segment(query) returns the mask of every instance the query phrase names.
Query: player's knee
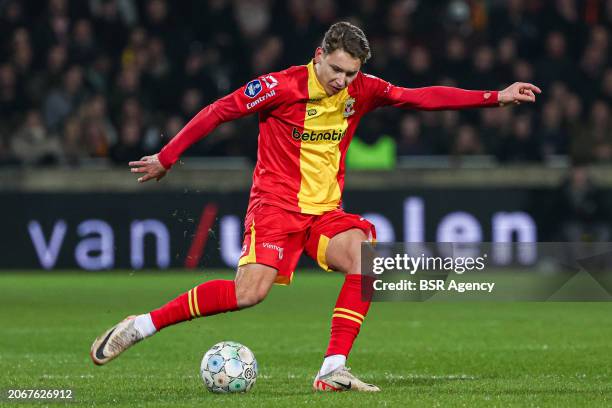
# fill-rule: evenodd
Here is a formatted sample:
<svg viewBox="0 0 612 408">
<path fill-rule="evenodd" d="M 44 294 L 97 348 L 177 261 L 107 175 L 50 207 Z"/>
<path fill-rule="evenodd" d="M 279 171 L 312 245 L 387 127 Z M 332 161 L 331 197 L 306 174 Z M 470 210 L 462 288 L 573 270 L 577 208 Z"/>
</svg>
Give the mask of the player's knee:
<svg viewBox="0 0 612 408">
<path fill-rule="evenodd" d="M 346 243 L 340 256 L 336 256 L 335 269 L 345 274 L 361 274 L 361 246 L 362 242 L 367 240 L 366 235 L 360 230 L 351 230 Z"/>
<path fill-rule="evenodd" d="M 262 285 L 253 285 L 255 286 L 248 287 L 236 286 L 236 297 L 237 303 L 239 308 L 245 308 L 257 305 L 257 304 L 262 302 L 266 297 L 269 291 L 269 287 Z"/>
<path fill-rule="evenodd" d="M 267 295 L 274 282 L 277 273 L 275 269 L 263 265 L 253 264 L 243 266 L 239 267 L 237 273 L 235 281 L 235 289 L 237 304 L 239 308 L 244 308 L 253 306 L 263 301 Z"/>
<path fill-rule="evenodd" d="M 351 252 L 347 258 L 346 268 L 342 271 L 343 273 L 348 274 L 361 274 L 361 260 L 360 253 Z"/>
</svg>

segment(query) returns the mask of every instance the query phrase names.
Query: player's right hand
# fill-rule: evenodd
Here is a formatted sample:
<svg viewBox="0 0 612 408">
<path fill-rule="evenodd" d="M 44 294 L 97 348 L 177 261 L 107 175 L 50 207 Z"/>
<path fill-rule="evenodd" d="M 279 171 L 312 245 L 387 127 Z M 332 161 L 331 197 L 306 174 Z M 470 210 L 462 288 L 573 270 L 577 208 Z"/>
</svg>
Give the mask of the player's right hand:
<svg viewBox="0 0 612 408">
<path fill-rule="evenodd" d="M 167 171 L 162 165 L 159 160 L 157 154 L 143 157 L 138 161 L 128 162 L 132 173 L 145 173 L 144 175 L 138 178 L 138 182 L 142 183 L 152 179 L 156 179 L 158 181 L 166 175 Z"/>
</svg>

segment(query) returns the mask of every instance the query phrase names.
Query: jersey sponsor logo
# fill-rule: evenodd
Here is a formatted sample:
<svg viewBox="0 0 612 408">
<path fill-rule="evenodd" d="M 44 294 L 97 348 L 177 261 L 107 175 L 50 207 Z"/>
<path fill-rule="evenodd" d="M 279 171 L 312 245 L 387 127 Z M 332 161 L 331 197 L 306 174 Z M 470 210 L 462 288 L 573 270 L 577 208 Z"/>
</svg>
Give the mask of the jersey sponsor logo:
<svg viewBox="0 0 612 408">
<path fill-rule="evenodd" d="M 308 142 L 334 142 L 342 140 L 346 133 L 346 130 L 327 130 L 319 132 L 314 131 L 308 132 L 309 131 L 300 132 L 297 128 L 293 128 L 292 134 L 292 138 L 297 141 Z"/>
<path fill-rule="evenodd" d="M 251 98 L 253 98 L 259 94 L 261 92 L 262 88 L 261 81 L 258 79 L 251 81 L 246 85 L 244 92 L 245 95 Z"/>
<path fill-rule="evenodd" d="M 255 100 L 246 104 L 246 109 L 250 109 L 270 98 L 275 96 L 277 91 L 273 90 L 272 91 L 266 92 L 266 93 Z"/>
<path fill-rule="evenodd" d="M 278 259 L 281 260 L 283 259 L 283 254 L 284 250 L 283 248 L 276 245 L 269 243 L 265 242 L 261 245 L 265 248 L 276 250 L 278 253 Z"/>
<path fill-rule="evenodd" d="M 314 116 L 317 114 L 317 110 L 315 109 L 308 109 L 307 114 L 309 117 Z"/>
<path fill-rule="evenodd" d="M 267 75 L 263 77 L 262 76 L 262 80 L 268 89 L 271 89 L 277 86 L 278 84 L 278 80 L 277 82 L 276 78 L 271 75 Z"/>
<path fill-rule="evenodd" d="M 354 98 L 350 98 L 345 101 L 344 111 L 343 112 L 343 117 L 347 118 L 355 113 L 355 111 L 353 107 L 355 103 L 355 99 Z"/>
</svg>

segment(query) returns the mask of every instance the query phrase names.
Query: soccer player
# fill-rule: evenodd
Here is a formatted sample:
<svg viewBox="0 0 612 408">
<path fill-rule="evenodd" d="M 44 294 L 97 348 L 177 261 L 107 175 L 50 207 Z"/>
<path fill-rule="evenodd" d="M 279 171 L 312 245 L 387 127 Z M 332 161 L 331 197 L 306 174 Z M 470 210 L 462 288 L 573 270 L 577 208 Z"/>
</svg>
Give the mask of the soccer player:
<svg viewBox="0 0 612 408">
<path fill-rule="evenodd" d="M 244 241 L 235 279 L 206 281 L 150 313 L 129 317 L 103 333 L 92 345 L 91 357 L 97 365 L 105 364 L 139 341 L 170 325 L 195 318 L 243 309 L 258 304 L 266 297 L 273 283 L 289 284 L 300 255 L 304 251 L 326 271 L 339 271 L 346 276 L 331 316 L 331 336 L 322 366 L 315 378 L 313 388 L 320 391 L 379 391 L 378 387 L 359 380 L 346 367 L 346 360 L 371 304 L 361 296 L 360 244 L 375 237 L 375 227 L 362 217 L 344 212 L 340 205 L 344 181 L 346 152 L 359 122 L 364 115 L 378 107 L 391 106 L 408 109 L 434 110 L 500 106 L 535 101 L 539 88 L 529 83 L 516 83 L 501 91 L 477 91 L 437 86 L 413 89 L 399 87 L 376 77 L 361 72 L 361 67 L 370 57 L 369 44 L 362 30 L 346 21 L 332 24 L 310 63 L 259 77 L 201 110 L 159 153 L 130 163 L 132 173 L 142 173 L 138 182 L 163 178 L 185 150 L 223 123 L 254 113 L 259 113 L 259 132 L 258 155 L 245 222 Z"/>
</svg>

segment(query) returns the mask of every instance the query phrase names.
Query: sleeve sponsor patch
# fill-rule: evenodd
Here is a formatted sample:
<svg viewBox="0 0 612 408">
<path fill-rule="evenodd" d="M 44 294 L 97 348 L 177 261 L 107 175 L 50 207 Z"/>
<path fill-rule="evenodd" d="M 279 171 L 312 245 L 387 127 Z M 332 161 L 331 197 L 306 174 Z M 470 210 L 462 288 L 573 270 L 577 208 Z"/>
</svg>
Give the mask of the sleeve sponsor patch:
<svg viewBox="0 0 612 408">
<path fill-rule="evenodd" d="M 272 89 L 272 91 L 267 92 L 253 101 L 250 102 L 245 105 L 248 110 L 252 109 L 253 108 L 259 104 L 265 101 L 270 98 L 274 97 L 276 95 L 276 91 Z"/>
<path fill-rule="evenodd" d="M 253 98 L 257 96 L 262 90 L 262 85 L 260 79 L 256 79 L 251 81 L 246 85 L 244 92 L 245 95 L 251 98 Z"/>
<path fill-rule="evenodd" d="M 267 75 L 267 76 L 262 77 L 262 79 L 268 89 L 271 89 L 277 86 L 278 84 L 278 82 L 275 77 L 271 75 Z"/>
</svg>

